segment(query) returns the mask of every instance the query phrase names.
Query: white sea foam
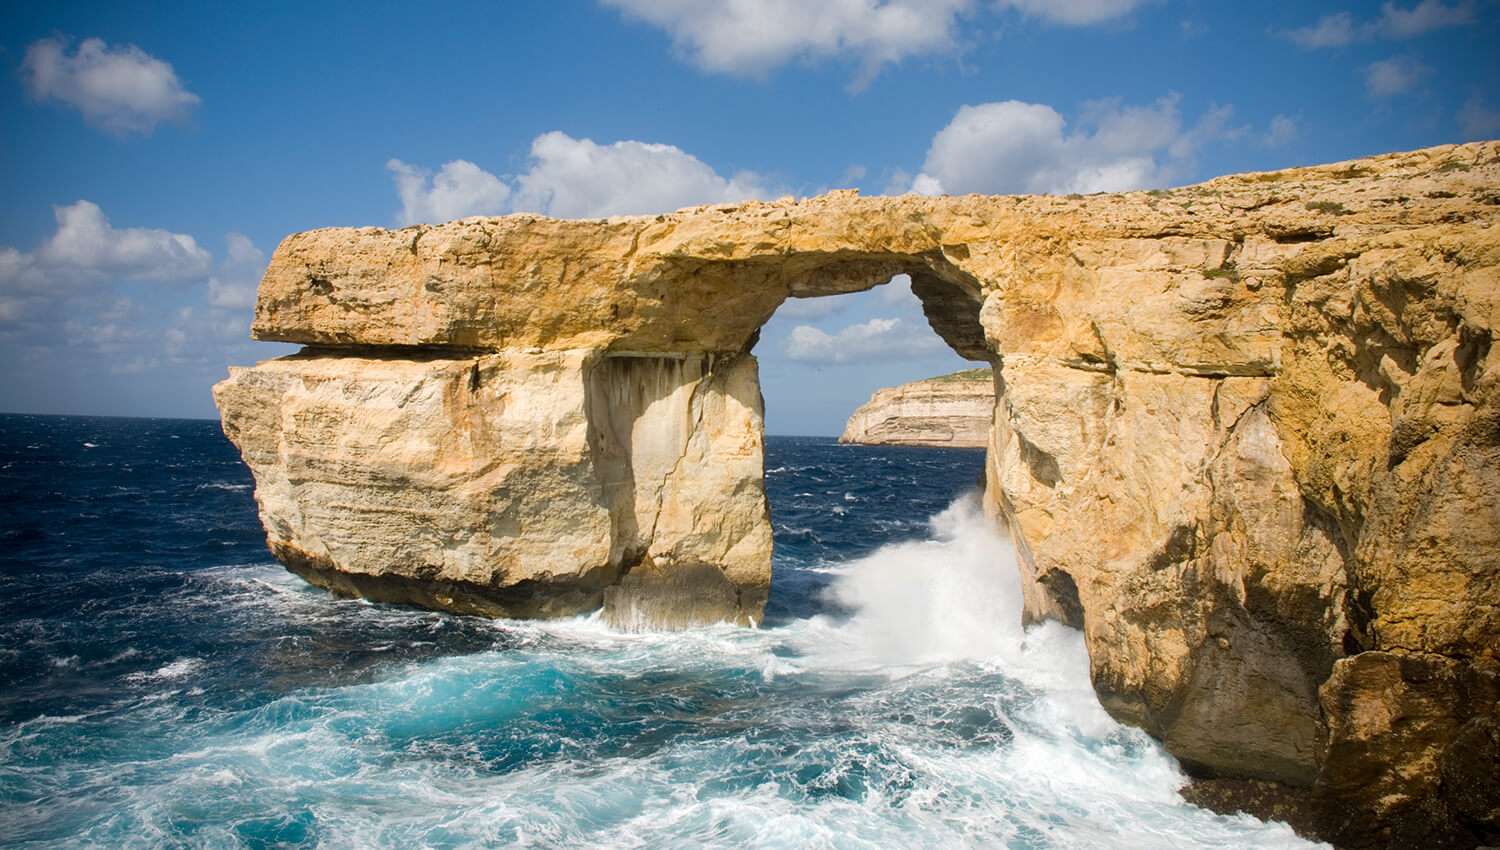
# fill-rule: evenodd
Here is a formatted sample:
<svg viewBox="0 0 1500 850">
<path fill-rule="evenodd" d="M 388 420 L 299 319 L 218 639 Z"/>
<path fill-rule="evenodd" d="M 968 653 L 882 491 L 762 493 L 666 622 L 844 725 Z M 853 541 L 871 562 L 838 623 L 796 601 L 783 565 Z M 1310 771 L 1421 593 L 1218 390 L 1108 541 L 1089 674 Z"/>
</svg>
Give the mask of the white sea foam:
<svg viewBox="0 0 1500 850">
<path fill-rule="evenodd" d="M 956 502 L 933 519 L 934 539 L 889 545 L 850 565 L 831 589 L 834 600 L 855 614 L 837 630 L 834 643 L 807 647 L 812 656 L 839 655 L 847 661 L 885 668 L 966 659 L 1016 661 L 1023 639 L 1019 625 L 1020 593 L 1011 547 L 990 529 L 974 495 Z"/>
<path fill-rule="evenodd" d="M 1089 687 L 1087 655 L 1080 634 L 1055 624 L 1020 628 L 1020 587 L 1009 544 L 992 533 L 971 497 L 932 518 L 933 539 L 888 546 L 860 559 L 833 566 L 832 598 L 843 610 L 763 630 L 717 626 L 676 633 L 621 633 L 594 616 L 554 621 L 493 623 L 504 648 L 392 665 L 376 681 L 302 688 L 247 707 L 192 711 L 168 697 L 213 671 L 202 658 L 181 657 L 143 676 L 163 691 L 126 720 L 170 740 L 79 771 L 61 761 L 52 768 L 71 793 L 40 796 L 37 817 L 68 817 L 84 824 L 73 844 L 99 846 L 314 844 L 329 848 L 515 846 L 582 847 L 996 847 L 1287 848 L 1308 846 L 1283 826 L 1215 815 L 1184 804 L 1177 790 L 1184 777 L 1156 741 L 1107 717 Z M 407 625 L 443 617 L 391 606 L 356 606 L 311 590 L 273 565 L 209 572 L 224 605 L 301 623 L 342 616 Z"/>
<path fill-rule="evenodd" d="M 241 483 L 213 482 L 207 482 L 196 485 L 195 490 L 214 489 L 238 492 L 251 490 L 253 485 Z"/>
<path fill-rule="evenodd" d="M 126 676 L 126 680 L 137 681 L 161 681 L 185 678 L 201 670 L 206 663 L 203 659 L 194 657 L 185 657 L 177 659 L 162 666 L 154 671 L 133 673 Z"/>
</svg>

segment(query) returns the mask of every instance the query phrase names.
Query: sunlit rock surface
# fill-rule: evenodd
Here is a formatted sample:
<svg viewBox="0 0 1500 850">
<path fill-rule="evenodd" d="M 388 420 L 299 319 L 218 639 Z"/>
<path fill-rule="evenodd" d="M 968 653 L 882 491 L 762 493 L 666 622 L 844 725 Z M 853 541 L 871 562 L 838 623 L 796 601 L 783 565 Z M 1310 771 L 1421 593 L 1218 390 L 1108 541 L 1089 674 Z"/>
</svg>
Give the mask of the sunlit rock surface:
<svg viewBox="0 0 1500 850">
<path fill-rule="evenodd" d="M 292 569 L 338 591 L 486 614 L 551 615 L 598 608 L 630 628 L 758 618 L 769 585 L 770 537 L 761 477 L 761 403 L 752 355 L 757 330 L 785 298 L 858 291 L 907 273 L 935 331 L 964 357 L 994 364 L 998 396 L 989 447 L 987 506 L 1008 526 L 1021 559 L 1029 618 L 1056 617 L 1085 631 L 1098 696 L 1114 715 L 1154 733 L 1197 771 L 1270 779 L 1312 789 L 1331 836 L 1350 846 L 1408 842 L 1415 822 L 1433 846 L 1500 842 L 1492 764 L 1473 754 L 1494 751 L 1500 609 L 1500 354 L 1492 345 L 1500 310 L 1500 143 L 1486 142 L 1278 172 L 1229 176 L 1184 189 L 1079 197 L 824 197 L 701 207 L 660 216 L 562 222 L 523 214 L 403 229 L 332 229 L 292 235 L 277 250 L 259 290 L 254 336 L 309 345 L 304 354 L 235 371 L 215 391 L 227 430 L 251 465 L 271 548 Z"/>
<path fill-rule="evenodd" d="M 856 444 L 926 446 L 961 448 L 985 448 L 993 421 L 996 396 L 993 378 L 986 370 L 972 370 L 878 390 L 850 416 L 839 442 Z"/>
</svg>

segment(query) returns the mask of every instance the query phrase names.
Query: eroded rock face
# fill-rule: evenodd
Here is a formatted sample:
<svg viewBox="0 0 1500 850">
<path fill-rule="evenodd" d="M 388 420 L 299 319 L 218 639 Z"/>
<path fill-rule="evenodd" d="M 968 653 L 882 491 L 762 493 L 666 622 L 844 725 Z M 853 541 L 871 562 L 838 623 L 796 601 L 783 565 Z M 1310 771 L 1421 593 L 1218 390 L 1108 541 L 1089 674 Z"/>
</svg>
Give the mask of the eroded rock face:
<svg viewBox="0 0 1500 850">
<path fill-rule="evenodd" d="M 988 434 L 993 421 L 996 395 L 992 378 L 973 379 L 945 376 L 879 390 L 852 414 L 840 439 L 841 443 L 946 447 L 957 448 L 985 448 L 988 444 Z"/>
<path fill-rule="evenodd" d="M 755 359 L 749 355 L 610 356 L 587 350 L 422 354 L 398 350 L 311 351 L 234 371 L 215 391 L 226 429 L 255 473 L 257 498 L 272 553 L 309 582 L 353 595 L 489 616 L 562 616 L 606 608 L 611 620 L 624 626 L 647 627 L 727 620 L 753 623 L 761 616 L 769 585 L 771 542 L 763 486 L 761 403 Z M 633 585 L 676 570 L 684 572 L 649 617 L 619 584 L 623 573 L 633 571 Z"/>
<path fill-rule="evenodd" d="M 1494 834 L 1493 774 L 1471 753 L 1496 741 L 1493 678 L 1500 663 L 1500 353 L 1493 344 L 1500 313 L 1500 144 L 1490 142 L 1397 154 L 1329 166 L 1227 177 L 1179 190 L 1079 197 L 820 198 L 703 207 L 657 216 L 564 222 L 523 215 L 403 229 L 320 230 L 287 238 L 261 283 L 254 335 L 310 345 L 308 353 L 236 372 L 215 390 L 227 429 L 252 468 L 272 550 L 295 570 L 336 589 L 479 613 L 555 614 L 602 605 L 625 625 L 757 618 L 769 581 L 770 537 L 761 482 L 761 408 L 751 349 L 758 329 L 784 299 L 867 289 L 905 272 L 937 333 L 962 355 L 995 365 L 996 409 L 989 437 L 987 505 L 1009 528 L 1022 562 L 1027 618 L 1056 617 L 1085 631 L 1099 698 L 1115 716 L 1149 730 L 1197 771 L 1275 780 L 1315 790 L 1332 836 L 1351 845 L 1406 841 L 1403 824 L 1422 822 L 1459 847 Z"/>
</svg>

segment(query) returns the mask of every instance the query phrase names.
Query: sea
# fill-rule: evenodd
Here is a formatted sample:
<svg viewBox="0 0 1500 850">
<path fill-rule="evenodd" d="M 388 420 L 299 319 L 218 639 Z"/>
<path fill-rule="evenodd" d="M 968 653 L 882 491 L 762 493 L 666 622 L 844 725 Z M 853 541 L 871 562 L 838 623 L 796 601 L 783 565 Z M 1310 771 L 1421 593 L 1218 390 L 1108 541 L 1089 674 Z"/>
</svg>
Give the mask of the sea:
<svg viewBox="0 0 1500 850">
<path fill-rule="evenodd" d="M 1021 629 L 1019 583 L 1010 547 L 985 525 L 975 492 L 984 457 L 980 451 L 842 446 L 827 438 L 768 437 L 765 469 L 775 537 L 774 580 L 764 623 L 757 629 L 717 626 L 672 633 L 622 633 L 589 616 L 553 621 L 494 621 L 341 598 L 307 585 L 272 561 L 258 522 L 249 473 L 214 421 L 0 415 L 0 847 L 655 848 L 1285 848 L 1309 846 L 1284 825 L 1193 808 L 1178 793 L 1186 777 L 1155 740 L 1106 716 L 1093 696 L 1081 634 L 1052 623 Z"/>
</svg>

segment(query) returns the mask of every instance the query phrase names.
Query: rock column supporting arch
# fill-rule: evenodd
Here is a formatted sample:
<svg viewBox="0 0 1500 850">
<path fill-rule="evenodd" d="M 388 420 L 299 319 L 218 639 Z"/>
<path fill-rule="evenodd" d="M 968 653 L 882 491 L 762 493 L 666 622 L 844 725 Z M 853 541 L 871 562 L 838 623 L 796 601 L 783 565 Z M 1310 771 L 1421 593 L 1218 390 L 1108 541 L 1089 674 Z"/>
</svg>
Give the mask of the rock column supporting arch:
<svg viewBox="0 0 1500 850">
<path fill-rule="evenodd" d="M 752 348 L 757 330 L 784 299 L 865 289 L 907 272 L 936 332 L 963 355 L 995 364 L 997 401 L 987 464 L 987 508 L 1009 528 L 1022 562 L 1027 619 L 1058 618 L 1085 631 L 1100 701 L 1117 717 L 1147 729 L 1200 773 L 1268 779 L 1304 788 L 1323 806 L 1325 832 L 1352 846 L 1437 835 L 1457 847 L 1500 837 L 1492 764 L 1500 727 L 1500 354 L 1492 344 L 1500 310 L 1500 143 L 1473 143 L 1283 172 L 1230 176 L 1180 190 L 1073 197 L 860 198 L 851 194 L 694 208 L 663 216 L 567 222 L 522 215 L 402 229 L 336 229 L 292 235 L 278 248 L 259 290 L 254 336 L 306 344 L 304 353 L 233 372 L 215 391 L 226 429 L 252 469 L 272 551 L 292 569 L 334 590 L 473 613 L 542 616 L 599 608 L 627 627 L 758 619 L 769 584 L 770 540 L 762 480 L 762 409 Z"/>
</svg>

